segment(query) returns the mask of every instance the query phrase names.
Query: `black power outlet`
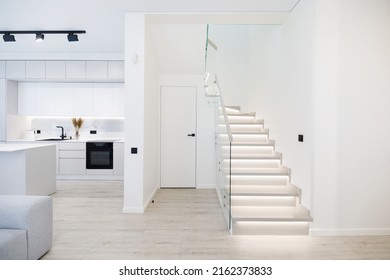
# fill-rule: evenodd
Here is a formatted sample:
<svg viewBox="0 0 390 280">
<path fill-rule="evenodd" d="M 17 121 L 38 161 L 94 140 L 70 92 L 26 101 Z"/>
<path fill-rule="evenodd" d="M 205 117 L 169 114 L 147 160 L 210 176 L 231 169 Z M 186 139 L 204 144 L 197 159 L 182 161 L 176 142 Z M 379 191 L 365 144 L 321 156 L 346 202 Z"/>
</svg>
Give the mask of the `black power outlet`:
<svg viewBox="0 0 390 280">
<path fill-rule="evenodd" d="M 298 140 L 299 142 L 303 142 L 304 140 L 304 136 L 302 135 L 298 135 Z"/>
</svg>

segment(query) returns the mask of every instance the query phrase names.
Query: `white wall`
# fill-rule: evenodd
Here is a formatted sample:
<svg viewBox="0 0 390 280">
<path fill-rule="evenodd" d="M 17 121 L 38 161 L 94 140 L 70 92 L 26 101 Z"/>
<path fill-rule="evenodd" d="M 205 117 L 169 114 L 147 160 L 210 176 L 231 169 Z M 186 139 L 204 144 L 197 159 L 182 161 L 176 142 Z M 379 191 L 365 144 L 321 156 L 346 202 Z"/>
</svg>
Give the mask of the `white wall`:
<svg viewBox="0 0 390 280">
<path fill-rule="evenodd" d="M 144 148 L 143 152 L 144 156 L 144 168 L 143 203 L 144 207 L 147 207 L 149 203 L 152 199 L 159 186 L 159 156 L 160 152 L 159 147 L 160 140 L 159 119 L 159 93 L 157 65 L 152 37 L 151 27 L 150 24 L 146 24 L 145 53 L 145 81 L 144 104 Z"/>
<path fill-rule="evenodd" d="M 125 61 L 125 104 L 125 126 L 124 163 L 125 172 L 124 173 L 124 201 L 123 212 L 134 213 L 142 213 L 144 210 L 144 193 L 143 189 L 144 181 L 144 115 L 145 69 L 145 34 L 146 30 L 145 23 L 145 18 L 143 14 L 126 14 L 125 27 L 126 31 L 125 36 L 125 48 L 126 52 Z M 131 154 L 131 147 L 138 148 L 138 154 Z"/>
<path fill-rule="evenodd" d="M 6 80 L 2 79 L 0 79 L 0 141 L 5 141 L 6 133 L 6 88 Z"/>
<path fill-rule="evenodd" d="M 270 138 L 276 140 L 276 150 L 283 153 L 283 164 L 291 169 L 291 182 L 302 189 L 302 203 L 310 208 L 311 175 L 313 138 L 313 73 L 312 48 L 313 32 L 312 28 L 313 14 L 313 1 L 302 0 L 292 13 L 281 26 L 255 26 L 250 29 L 251 33 L 250 50 L 251 57 L 249 71 L 251 87 L 250 93 L 255 96 L 249 104 L 245 104 L 249 111 L 255 111 L 260 118 L 264 118 L 266 127 L 270 129 Z M 298 142 L 298 134 L 304 135 L 304 142 Z"/>
<path fill-rule="evenodd" d="M 382 228 L 390 234 L 390 220 L 388 214 L 390 210 L 390 194 L 389 181 L 390 159 L 390 130 L 386 122 L 390 119 L 390 6 L 390 2 L 385 0 L 365 1 L 354 1 L 348 0 L 340 2 L 340 9 L 343 13 L 340 22 L 341 37 L 340 42 L 340 63 L 341 77 L 339 107 L 339 150 L 340 154 L 339 165 L 340 174 L 339 181 L 339 196 L 344 205 L 348 205 L 339 217 L 342 228 L 376 228 L 380 233 Z"/>
<path fill-rule="evenodd" d="M 386 120 L 390 118 L 388 107 L 390 85 L 388 81 L 390 74 L 390 55 L 388 51 L 390 46 L 390 2 L 381 0 L 369 1 L 340 1 L 316 1 L 315 12 L 315 80 L 314 89 L 315 135 L 313 174 L 312 209 L 314 220 L 311 232 L 316 235 L 390 234 L 390 222 L 388 215 L 390 208 L 390 195 L 388 175 L 390 162 L 389 158 L 390 152 L 389 144 L 390 133 L 386 128 Z"/>
</svg>

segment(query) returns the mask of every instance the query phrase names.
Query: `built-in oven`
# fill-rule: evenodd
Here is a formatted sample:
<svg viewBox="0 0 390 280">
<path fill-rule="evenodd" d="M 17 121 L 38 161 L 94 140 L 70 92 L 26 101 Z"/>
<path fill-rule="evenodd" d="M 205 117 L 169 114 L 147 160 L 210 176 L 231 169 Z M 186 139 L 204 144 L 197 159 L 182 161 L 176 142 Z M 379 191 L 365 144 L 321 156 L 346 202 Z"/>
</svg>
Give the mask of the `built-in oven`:
<svg viewBox="0 0 390 280">
<path fill-rule="evenodd" d="M 86 142 L 86 169 L 113 169 L 113 142 Z"/>
</svg>

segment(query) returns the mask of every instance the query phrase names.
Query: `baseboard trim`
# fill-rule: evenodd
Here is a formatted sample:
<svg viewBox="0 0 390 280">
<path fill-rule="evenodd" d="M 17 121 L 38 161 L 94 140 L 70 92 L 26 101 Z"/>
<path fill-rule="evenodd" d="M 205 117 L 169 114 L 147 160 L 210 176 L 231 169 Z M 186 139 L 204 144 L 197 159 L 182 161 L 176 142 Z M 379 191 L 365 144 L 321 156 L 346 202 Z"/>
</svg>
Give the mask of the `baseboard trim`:
<svg viewBox="0 0 390 280">
<path fill-rule="evenodd" d="M 123 207 L 122 210 L 123 213 L 130 214 L 140 214 L 144 213 L 144 208 L 128 207 Z"/>
<path fill-rule="evenodd" d="M 359 228 L 341 229 L 321 229 L 311 228 L 310 231 L 310 235 L 313 236 L 359 236 L 380 235 L 390 235 L 390 228 L 381 228 L 363 229 Z"/>
<path fill-rule="evenodd" d="M 156 186 L 154 190 L 151 194 L 147 200 L 144 205 L 143 211 L 144 213 L 144 211 L 148 206 L 150 204 L 159 188 L 159 186 Z"/>
<path fill-rule="evenodd" d="M 199 189 L 216 189 L 216 186 L 214 185 L 197 185 L 196 188 Z"/>
</svg>

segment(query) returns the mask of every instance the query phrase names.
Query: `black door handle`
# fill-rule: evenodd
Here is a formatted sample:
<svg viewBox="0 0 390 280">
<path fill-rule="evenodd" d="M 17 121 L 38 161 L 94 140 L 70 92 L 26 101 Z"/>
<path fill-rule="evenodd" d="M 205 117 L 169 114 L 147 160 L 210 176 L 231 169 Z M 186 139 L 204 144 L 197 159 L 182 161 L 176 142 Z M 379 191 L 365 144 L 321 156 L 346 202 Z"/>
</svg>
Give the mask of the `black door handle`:
<svg viewBox="0 0 390 280">
<path fill-rule="evenodd" d="M 189 134 L 186 136 L 195 137 L 195 133 L 191 133 L 193 134 Z"/>
</svg>

